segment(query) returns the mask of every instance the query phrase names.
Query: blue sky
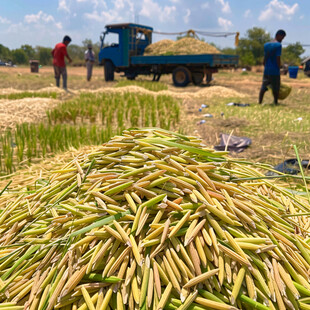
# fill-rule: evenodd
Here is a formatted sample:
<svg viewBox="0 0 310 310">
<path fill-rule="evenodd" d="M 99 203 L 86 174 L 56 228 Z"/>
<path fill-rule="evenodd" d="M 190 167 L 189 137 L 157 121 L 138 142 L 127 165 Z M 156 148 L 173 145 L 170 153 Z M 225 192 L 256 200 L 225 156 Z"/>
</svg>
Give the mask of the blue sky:
<svg viewBox="0 0 310 310">
<path fill-rule="evenodd" d="M 218 32 L 216 31 L 240 32 L 241 37 L 245 35 L 246 30 L 255 26 L 264 28 L 273 35 L 278 28 L 286 29 L 287 35 L 285 42 L 294 43 L 298 41 L 305 44 L 310 44 L 309 32 L 310 24 L 308 12 L 310 12 L 310 0 L 305 0 L 0 0 L 0 43 L 10 48 L 16 48 L 24 44 L 47 46 L 52 47 L 61 40 L 66 33 L 73 38 L 72 43 L 80 44 L 85 38 L 89 38 L 96 43 L 106 24 L 124 22 L 137 22 L 151 26 L 157 31 L 168 32 L 177 32 L 192 29 Z M 222 47 L 233 47 L 234 37 L 215 39 L 206 37 L 206 41 L 211 41 Z M 154 35 L 154 42 L 167 37 Z M 308 47 L 306 54 L 310 54 L 310 50 Z"/>
</svg>

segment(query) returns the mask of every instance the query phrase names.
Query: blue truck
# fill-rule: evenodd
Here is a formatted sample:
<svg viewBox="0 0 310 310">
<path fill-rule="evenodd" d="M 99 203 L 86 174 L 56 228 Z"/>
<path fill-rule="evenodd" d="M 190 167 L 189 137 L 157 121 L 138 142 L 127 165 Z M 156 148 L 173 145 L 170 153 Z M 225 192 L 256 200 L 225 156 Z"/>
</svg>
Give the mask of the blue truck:
<svg viewBox="0 0 310 310">
<path fill-rule="evenodd" d="M 229 68 L 236 67 L 238 63 L 238 56 L 234 55 L 214 54 L 186 55 L 171 55 L 149 56 L 144 56 L 144 51 L 147 46 L 152 43 L 152 37 L 153 27 L 130 23 L 124 23 L 120 24 L 113 24 L 105 26 L 106 30 L 101 34 L 101 46 L 99 54 L 99 64 L 104 66 L 104 75 L 106 81 L 114 81 L 114 72 L 123 72 L 127 79 L 133 80 L 139 75 L 153 75 L 153 80 L 158 81 L 162 74 L 172 74 L 173 82 L 175 86 L 183 87 L 192 82 L 196 85 L 200 85 L 205 77 L 207 84 L 211 81 L 213 73 L 217 72 L 221 68 Z M 110 41 L 111 35 L 115 42 L 105 45 L 105 40 Z"/>
</svg>

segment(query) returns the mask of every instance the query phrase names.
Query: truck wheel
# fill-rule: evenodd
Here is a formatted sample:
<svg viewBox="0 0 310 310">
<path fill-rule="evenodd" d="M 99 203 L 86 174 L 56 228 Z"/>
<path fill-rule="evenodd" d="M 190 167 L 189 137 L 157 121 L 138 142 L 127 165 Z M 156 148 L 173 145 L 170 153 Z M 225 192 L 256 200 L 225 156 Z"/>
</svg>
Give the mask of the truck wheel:
<svg viewBox="0 0 310 310">
<path fill-rule="evenodd" d="M 192 73 L 192 80 L 195 85 L 199 85 L 203 82 L 204 74 L 201 72 L 196 72 Z"/>
<path fill-rule="evenodd" d="M 186 67 L 177 67 L 173 72 L 173 82 L 175 86 L 180 87 L 184 87 L 188 85 L 191 81 L 192 78 L 191 73 Z"/>
<path fill-rule="evenodd" d="M 113 81 L 114 79 L 114 66 L 112 62 L 110 61 L 106 61 L 104 65 L 104 71 L 105 81 Z"/>
</svg>

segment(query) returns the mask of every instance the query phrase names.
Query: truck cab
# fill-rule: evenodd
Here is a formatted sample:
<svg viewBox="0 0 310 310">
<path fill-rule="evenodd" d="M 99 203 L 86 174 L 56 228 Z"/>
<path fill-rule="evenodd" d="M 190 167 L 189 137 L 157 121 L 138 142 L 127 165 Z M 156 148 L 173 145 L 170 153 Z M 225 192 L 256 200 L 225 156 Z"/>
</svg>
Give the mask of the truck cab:
<svg viewBox="0 0 310 310">
<path fill-rule="evenodd" d="M 123 71 L 128 78 L 130 78 L 130 70 L 126 70 L 132 65 L 130 61 L 132 56 L 139 56 L 143 55 L 145 48 L 152 43 L 152 34 L 153 28 L 137 24 L 129 23 L 125 23 L 121 24 L 117 24 L 107 25 L 106 28 L 101 37 L 101 46 L 99 54 L 99 64 L 103 65 L 105 70 L 105 81 L 114 81 L 114 71 L 119 72 Z M 113 43 L 109 41 L 113 38 Z"/>
</svg>

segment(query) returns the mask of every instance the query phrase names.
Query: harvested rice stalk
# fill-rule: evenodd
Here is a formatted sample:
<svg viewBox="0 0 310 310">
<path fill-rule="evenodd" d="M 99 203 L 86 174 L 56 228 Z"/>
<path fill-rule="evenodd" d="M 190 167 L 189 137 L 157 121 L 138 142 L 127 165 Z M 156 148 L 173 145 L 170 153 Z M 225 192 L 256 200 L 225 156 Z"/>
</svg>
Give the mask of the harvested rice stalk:
<svg viewBox="0 0 310 310">
<path fill-rule="evenodd" d="M 0 203 L 0 305 L 7 309 L 44 309 L 192 309 L 245 309 L 254 308 L 261 309 L 308 308 L 310 293 L 309 271 L 310 261 L 310 248 L 308 235 L 310 206 L 307 200 L 301 196 L 295 196 L 277 181 L 265 181 L 262 174 L 247 163 L 234 161 L 217 152 L 205 148 L 197 138 L 185 136 L 158 129 L 125 130 L 122 136 L 116 136 L 104 145 L 81 155 L 61 168 L 50 173 L 47 180 L 31 192 L 2 192 Z"/>
</svg>

